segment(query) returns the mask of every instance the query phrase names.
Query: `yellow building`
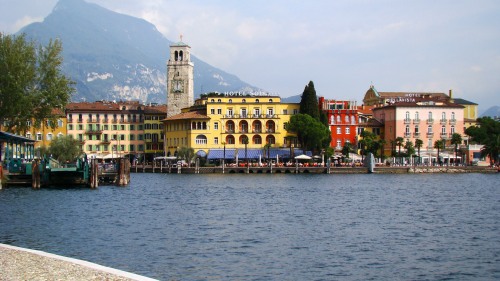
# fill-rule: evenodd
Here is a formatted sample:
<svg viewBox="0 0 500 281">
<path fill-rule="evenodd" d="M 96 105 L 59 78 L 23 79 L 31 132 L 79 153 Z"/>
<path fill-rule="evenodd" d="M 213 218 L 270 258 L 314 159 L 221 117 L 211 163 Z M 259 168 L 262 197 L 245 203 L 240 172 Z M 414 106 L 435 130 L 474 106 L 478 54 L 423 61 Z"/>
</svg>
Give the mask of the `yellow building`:
<svg viewBox="0 0 500 281">
<path fill-rule="evenodd" d="M 172 155 L 181 147 L 192 147 L 197 154 L 203 157 L 211 149 L 256 149 L 263 149 L 267 143 L 273 148 L 284 147 L 290 147 L 291 141 L 295 135 L 287 133 L 285 129 L 285 123 L 289 121 L 291 116 L 299 113 L 299 103 L 281 103 L 280 96 L 260 95 L 242 95 L 238 93 L 230 93 L 226 94 L 216 94 L 203 97 L 195 102 L 194 106 L 184 110 L 179 114 L 171 116 L 164 120 L 165 126 L 165 152 L 167 156 Z M 246 146 L 244 140 L 248 140 Z"/>
<path fill-rule="evenodd" d="M 144 106 L 144 130 L 145 152 L 147 161 L 152 161 L 155 156 L 163 155 L 164 150 L 164 135 L 163 124 L 162 120 L 166 119 L 167 113 L 167 105 L 162 105 L 152 104 Z"/>
</svg>

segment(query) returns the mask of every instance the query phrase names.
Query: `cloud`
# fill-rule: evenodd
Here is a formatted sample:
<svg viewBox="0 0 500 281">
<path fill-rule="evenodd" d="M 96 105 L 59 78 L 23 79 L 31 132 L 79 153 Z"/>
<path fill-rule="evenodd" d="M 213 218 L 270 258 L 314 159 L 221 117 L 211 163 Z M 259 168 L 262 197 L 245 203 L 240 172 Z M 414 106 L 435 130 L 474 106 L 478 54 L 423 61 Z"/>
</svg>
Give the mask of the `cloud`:
<svg viewBox="0 0 500 281">
<path fill-rule="evenodd" d="M 24 16 L 16 21 L 14 24 L 12 29 L 17 31 L 29 24 L 36 22 L 41 22 L 43 21 L 43 17 L 36 17 Z"/>
</svg>

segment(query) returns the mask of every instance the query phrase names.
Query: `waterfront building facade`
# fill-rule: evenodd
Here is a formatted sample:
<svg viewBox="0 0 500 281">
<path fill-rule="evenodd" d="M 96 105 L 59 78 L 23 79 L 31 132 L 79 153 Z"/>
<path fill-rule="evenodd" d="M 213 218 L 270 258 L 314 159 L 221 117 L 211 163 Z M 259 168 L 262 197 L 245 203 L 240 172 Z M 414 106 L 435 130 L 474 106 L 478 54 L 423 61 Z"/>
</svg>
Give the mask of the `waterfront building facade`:
<svg viewBox="0 0 500 281">
<path fill-rule="evenodd" d="M 373 108 L 373 116 L 384 125 L 384 137 L 386 142 L 384 150 L 384 155 L 389 156 L 394 148 L 394 143 L 397 137 L 401 137 L 414 143 L 417 138 L 423 140 L 423 148 L 427 151 L 434 152 L 434 144 L 436 140 L 444 140 L 449 147 L 450 145 L 449 141 L 454 132 L 463 136 L 464 132 L 464 115 L 463 106 L 452 103 L 447 100 L 434 99 L 425 97 L 413 102 L 397 102 L 383 106 Z"/>
<path fill-rule="evenodd" d="M 331 141 L 330 146 L 334 148 L 337 151 L 341 151 L 345 143 L 350 143 L 355 146 L 357 142 L 358 121 L 358 114 L 356 101 L 336 100 L 325 99 L 324 97 L 319 97 L 319 106 L 321 111 L 326 114 L 331 135 Z"/>
<path fill-rule="evenodd" d="M 113 102 L 102 101 L 90 103 L 86 102 L 74 103 L 67 104 L 66 114 L 68 122 L 67 127 L 67 133 L 72 136 L 80 142 L 80 146 L 82 151 L 90 155 L 103 156 L 121 157 L 129 155 L 139 155 L 143 154 L 145 150 L 144 143 L 144 106 L 135 101 Z"/>
<path fill-rule="evenodd" d="M 450 96 L 444 93 L 440 92 L 378 92 L 372 84 L 365 94 L 363 101 L 364 106 L 383 106 L 388 104 L 404 102 L 414 102 L 421 99 L 428 99 L 443 100 L 448 101 L 450 98 Z M 451 96 L 451 89 L 450 94 Z"/>
<path fill-rule="evenodd" d="M 192 147 L 199 156 L 205 155 L 211 149 L 263 149 L 266 144 L 274 148 L 297 146 L 295 135 L 287 132 L 284 125 L 289 121 L 291 116 L 299 113 L 300 104 L 296 103 L 281 103 L 280 96 L 262 95 L 214 94 L 205 96 L 197 100 L 194 106 L 177 115 L 171 116 L 164 120 L 165 136 L 165 155 L 173 155 L 181 147 Z"/>
<path fill-rule="evenodd" d="M 147 161 L 152 161 L 155 156 L 163 155 L 164 149 L 164 141 L 165 137 L 163 128 L 163 124 L 162 120 L 166 119 L 167 113 L 167 106 L 165 105 L 152 104 L 144 106 L 144 132 L 145 152 L 145 156 Z"/>
</svg>

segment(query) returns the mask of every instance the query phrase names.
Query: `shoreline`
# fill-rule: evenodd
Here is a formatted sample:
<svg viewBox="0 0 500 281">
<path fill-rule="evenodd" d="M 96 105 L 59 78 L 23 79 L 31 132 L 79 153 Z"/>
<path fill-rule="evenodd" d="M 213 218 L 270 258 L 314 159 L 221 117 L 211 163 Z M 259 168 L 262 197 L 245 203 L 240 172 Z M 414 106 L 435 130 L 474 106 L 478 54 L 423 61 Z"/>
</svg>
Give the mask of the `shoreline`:
<svg viewBox="0 0 500 281">
<path fill-rule="evenodd" d="M 370 173 L 367 167 L 225 167 L 223 168 L 219 166 L 215 167 L 182 167 L 138 166 L 134 166 L 130 168 L 130 173 L 159 173 L 182 174 L 270 174 L 325 174 L 366 174 Z M 373 174 L 405 174 L 428 173 L 486 173 L 488 174 L 500 172 L 499 168 L 495 167 L 473 166 L 376 166 L 373 170 Z"/>
<path fill-rule="evenodd" d="M 90 262 L 49 253 L 0 243 L 0 280 L 97 280 L 120 281 L 138 280 L 139 281 L 150 281 L 157 280 L 151 278 L 101 265 Z"/>
</svg>

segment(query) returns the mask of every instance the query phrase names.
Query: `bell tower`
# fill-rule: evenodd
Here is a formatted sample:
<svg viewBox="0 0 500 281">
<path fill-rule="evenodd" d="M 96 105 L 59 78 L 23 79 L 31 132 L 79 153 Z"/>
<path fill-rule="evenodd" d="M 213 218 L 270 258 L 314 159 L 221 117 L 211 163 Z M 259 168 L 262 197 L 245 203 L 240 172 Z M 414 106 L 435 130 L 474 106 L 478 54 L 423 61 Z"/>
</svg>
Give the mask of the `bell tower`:
<svg viewBox="0 0 500 281">
<path fill-rule="evenodd" d="M 167 117 L 170 117 L 180 113 L 182 108 L 191 107 L 194 103 L 194 79 L 193 81 L 194 73 L 194 66 L 190 59 L 190 46 L 183 42 L 182 41 L 182 34 L 180 37 L 180 41 L 170 46 L 170 56 L 167 65 Z"/>
</svg>

